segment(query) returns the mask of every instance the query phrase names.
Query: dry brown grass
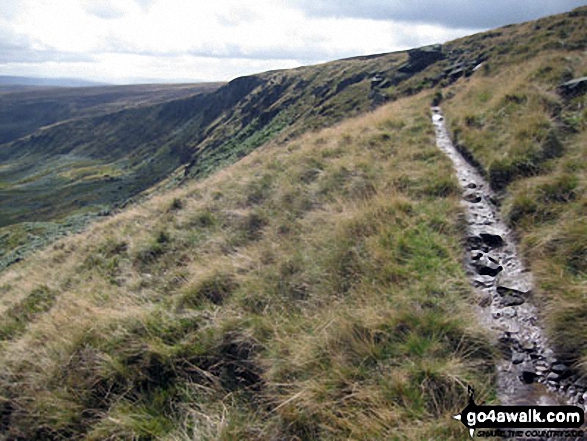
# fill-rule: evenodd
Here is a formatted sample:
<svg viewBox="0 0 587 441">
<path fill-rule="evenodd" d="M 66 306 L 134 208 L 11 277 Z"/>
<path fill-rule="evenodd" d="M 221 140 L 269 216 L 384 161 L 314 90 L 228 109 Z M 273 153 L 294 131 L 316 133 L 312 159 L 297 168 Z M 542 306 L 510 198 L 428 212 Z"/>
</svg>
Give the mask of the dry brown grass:
<svg viewBox="0 0 587 441">
<path fill-rule="evenodd" d="M 23 332 L 2 342 L 0 363 L 8 368 L 0 378 L 0 393 L 4 398 L 4 428 L 12 437 L 92 439 L 376 439 L 461 439 L 463 430 L 449 417 L 462 407 L 467 383 L 475 384 L 481 394 L 490 395 L 492 356 L 485 341 L 468 325 L 470 292 L 460 265 L 461 250 L 458 193 L 449 162 L 436 149 L 428 120 L 428 96 L 400 101 L 333 128 L 306 135 L 286 145 L 268 145 L 209 178 L 147 200 L 97 224 L 82 235 L 69 237 L 0 275 L 5 311 L 41 284 L 56 290 L 56 302 L 47 310 L 30 318 Z"/>
</svg>

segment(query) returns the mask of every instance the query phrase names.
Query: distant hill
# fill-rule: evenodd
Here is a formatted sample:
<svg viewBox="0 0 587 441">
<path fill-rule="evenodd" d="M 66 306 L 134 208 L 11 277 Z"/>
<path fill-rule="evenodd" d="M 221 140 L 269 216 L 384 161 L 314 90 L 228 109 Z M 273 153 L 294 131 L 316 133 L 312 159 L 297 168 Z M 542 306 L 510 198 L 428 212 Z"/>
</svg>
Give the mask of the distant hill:
<svg viewBox="0 0 587 441">
<path fill-rule="evenodd" d="M 108 85 L 104 83 L 72 78 L 42 78 L 32 77 L 6 76 L 0 75 L 0 91 L 2 88 L 29 87 L 91 87 Z"/>
<path fill-rule="evenodd" d="M 555 390 L 573 369 L 584 377 L 565 390 L 584 402 L 587 384 L 587 85 L 587 8 L 466 37 L 440 45 L 237 78 L 227 84 L 131 88 L 104 87 L 31 90 L 0 94 L 0 313 L 0 440 L 390 440 L 463 440 L 468 434 L 453 417 L 466 406 L 468 385 L 475 390 L 477 402 L 511 404 L 498 392 L 513 385 L 499 381 L 500 373 L 514 366 L 522 372 L 514 386 Z M 524 263 L 536 280 L 530 293 L 518 291 L 479 270 L 476 284 L 496 289 L 489 299 L 472 288 L 463 256 L 490 262 L 500 256 L 488 247 L 471 246 L 460 188 L 449 159 L 437 148 L 430 106 L 440 104 L 453 141 L 496 191 L 489 199 L 514 231 Z M 480 328 L 479 308 L 497 325 L 533 304 L 540 312 L 526 320 L 543 325 L 554 354 L 536 352 L 538 338 L 508 324 L 506 337 L 497 339 Z M 98 212 L 101 218 L 83 232 L 46 243 L 79 227 L 75 217 Z M 504 258 L 503 267 L 518 267 Z M 513 306 L 511 296 L 525 303 Z"/>
</svg>

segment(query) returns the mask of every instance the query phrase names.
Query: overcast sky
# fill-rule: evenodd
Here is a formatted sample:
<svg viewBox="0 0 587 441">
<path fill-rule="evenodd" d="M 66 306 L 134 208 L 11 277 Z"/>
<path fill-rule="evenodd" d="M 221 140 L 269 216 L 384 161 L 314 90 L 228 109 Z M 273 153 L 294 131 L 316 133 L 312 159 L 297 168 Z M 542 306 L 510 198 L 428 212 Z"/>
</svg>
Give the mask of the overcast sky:
<svg viewBox="0 0 587 441">
<path fill-rule="evenodd" d="M 74 77 L 114 83 L 157 81 L 227 80 L 246 74 L 321 62 L 351 56 L 394 51 L 445 41 L 502 25 L 524 21 L 569 10 L 587 4 L 586 0 L 240 0 L 0 0 L 0 75 L 56 77 Z"/>
</svg>

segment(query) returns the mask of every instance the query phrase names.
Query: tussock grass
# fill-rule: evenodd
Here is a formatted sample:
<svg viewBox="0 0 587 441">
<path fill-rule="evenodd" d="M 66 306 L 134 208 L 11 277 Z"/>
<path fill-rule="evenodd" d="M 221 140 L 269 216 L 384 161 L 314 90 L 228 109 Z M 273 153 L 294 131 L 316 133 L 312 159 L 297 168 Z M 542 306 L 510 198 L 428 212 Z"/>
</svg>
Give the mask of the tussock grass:
<svg viewBox="0 0 587 441">
<path fill-rule="evenodd" d="M 472 295 L 460 264 L 462 227 L 457 187 L 449 161 L 437 152 L 430 127 L 426 97 L 398 101 L 375 112 L 282 145 L 270 144 L 202 181 L 156 196 L 92 227 L 88 232 L 65 240 L 0 275 L 4 321 L 31 298 L 32 282 L 42 280 L 51 287 L 52 307 L 34 307 L 25 326 L 1 344 L 0 361 L 6 368 L 0 376 L 0 427 L 9 438 L 22 439 L 369 439 L 463 439 L 462 427 L 450 418 L 465 405 L 467 384 L 473 384 L 482 398 L 492 399 L 493 355 L 485 338 L 473 329 Z"/>
</svg>

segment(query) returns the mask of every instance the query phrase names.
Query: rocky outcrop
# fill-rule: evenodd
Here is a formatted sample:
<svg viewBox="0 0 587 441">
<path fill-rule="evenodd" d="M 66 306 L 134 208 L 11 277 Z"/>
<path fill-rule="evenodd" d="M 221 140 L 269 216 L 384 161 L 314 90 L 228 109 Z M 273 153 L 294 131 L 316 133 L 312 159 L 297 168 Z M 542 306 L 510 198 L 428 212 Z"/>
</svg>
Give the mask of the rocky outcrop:
<svg viewBox="0 0 587 441">
<path fill-rule="evenodd" d="M 412 75 L 421 71 L 432 64 L 444 59 L 445 55 L 442 49 L 442 45 L 437 44 L 420 48 L 414 49 L 408 51 L 409 60 L 397 69 L 401 73 Z"/>
</svg>

